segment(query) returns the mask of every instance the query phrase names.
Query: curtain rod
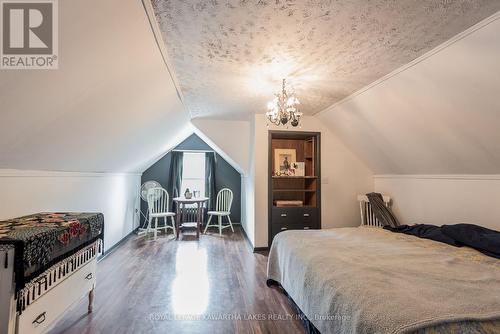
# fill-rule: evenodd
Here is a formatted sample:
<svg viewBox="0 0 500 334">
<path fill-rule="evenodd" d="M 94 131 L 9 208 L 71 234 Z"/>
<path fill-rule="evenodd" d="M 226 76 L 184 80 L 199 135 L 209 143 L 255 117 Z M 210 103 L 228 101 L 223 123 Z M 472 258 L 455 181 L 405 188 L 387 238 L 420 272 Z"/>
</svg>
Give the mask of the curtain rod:
<svg viewBox="0 0 500 334">
<path fill-rule="evenodd" d="M 212 153 L 216 151 L 210 150 L 185 150 L 179 149 L 175 149 L 171 151 L 174 152 L 178 152 L 195 153 L 203 153 L 212 152 Z"/>
</svg>

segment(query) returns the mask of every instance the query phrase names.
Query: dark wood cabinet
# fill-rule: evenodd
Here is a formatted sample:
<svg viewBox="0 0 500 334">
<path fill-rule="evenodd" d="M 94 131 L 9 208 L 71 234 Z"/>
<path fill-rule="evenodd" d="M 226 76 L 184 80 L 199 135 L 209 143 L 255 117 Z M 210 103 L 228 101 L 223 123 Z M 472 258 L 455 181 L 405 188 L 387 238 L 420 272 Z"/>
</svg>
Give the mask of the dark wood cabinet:
<svg viewBox="0 0 500 334">
<path fill-rule="evenodd" d="M 283 231 L 290 230 L 321 229 L 321 197 L 320 144 L 320 133 L 311 132 L 269 131 L 269 202 L 268 225 L 269 247 L 275 235 Z M 291 165 L 290 169 L 286 169 L 287 162 Z M 300 166 L 301 172 L 294 168 Z"/>
</svg>

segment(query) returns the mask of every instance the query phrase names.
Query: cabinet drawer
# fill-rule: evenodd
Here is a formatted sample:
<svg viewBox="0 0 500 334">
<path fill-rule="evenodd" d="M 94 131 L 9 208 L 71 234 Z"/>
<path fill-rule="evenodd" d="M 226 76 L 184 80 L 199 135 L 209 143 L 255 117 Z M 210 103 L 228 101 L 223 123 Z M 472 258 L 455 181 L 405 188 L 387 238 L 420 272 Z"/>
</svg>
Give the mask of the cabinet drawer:
<svg viewBox="0 0 500 334">
<path fill-rule="evenodd" d="M 319 211 L 315 208 L 303 208 L 296 219 L 300 222 L 305 226 L 310 226 L 310 228 L 319 228 L 318 216 L 317 212 Z"/>
<path fill-rule="evenodd" d="M 301 230 L 316 229 L 320 228 L 318 216 L 318 208 L 301 207 L 299 208 L 273 208 L 271 226 L 271 241 L 278 232 L 289 230 Z"/>
<path fill-rule="evenodd" d="M 272 232 L 273 236 L 280 232 L 286 231 L 289 230 L 306 230 L 313 229 L 317 228 L 314 225 L 310 224 L 303 224 L 301 225 L 297 224 L 277 223 L 279 224 L 274 224 L 272 227 Z"/>
<path fill-rule="evenodd" d="M 70 306 L 88 293 L 92 289 L 95 284 L 96 268 L 96 260 L 94 259 L 71 275 L 26 308 L 21 315 L 18 316 L 18 327 L 17 334 L 30 334 L 45 333 L 55 322 Z"/>
</svg>

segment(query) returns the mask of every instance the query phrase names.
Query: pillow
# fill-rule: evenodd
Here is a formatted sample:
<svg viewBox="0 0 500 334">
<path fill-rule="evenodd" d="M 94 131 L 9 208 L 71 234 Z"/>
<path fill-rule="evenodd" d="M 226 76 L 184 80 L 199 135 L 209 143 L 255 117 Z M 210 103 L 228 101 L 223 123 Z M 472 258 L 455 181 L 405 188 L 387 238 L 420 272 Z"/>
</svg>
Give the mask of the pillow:
<svg viewBox="0 0 500 334">
<path fill-rule="evenodd" d="M 445 225 L 442 226 L 442 232 L 451 238 L 465 245 L 475 249 L 485 254 L 493 257 L 500 258 L 500 232 L 472 224 L 463 224 Z"/>
</svg>

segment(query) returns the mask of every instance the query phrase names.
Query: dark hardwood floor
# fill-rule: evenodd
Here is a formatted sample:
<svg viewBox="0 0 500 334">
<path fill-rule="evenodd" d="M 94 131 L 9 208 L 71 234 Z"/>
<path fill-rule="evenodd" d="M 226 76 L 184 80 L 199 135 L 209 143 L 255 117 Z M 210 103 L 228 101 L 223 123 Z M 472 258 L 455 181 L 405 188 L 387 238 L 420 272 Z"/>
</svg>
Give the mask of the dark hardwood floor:
<svg viewBox="0 0 500 334">
<path fill-rule="evenodd" d="M 173 240 L 173 236 L 161 234 L 156 241 L 142 236 L 132 236 L 108 256 L 98 263 L 97 280 L 94 303 L 94 312 L 87 315 L 87 299 L 83 300 L 69 310 L 50 333 L 215 333 L 305 333 L 289 300 L 278 290 L 266 286 L 267 255 L 252 253 L 239 227 L 233 232 L 226 230 L 221 238 L 216 231 L 201 236 L 199 241 L 186 234 L 177 241 Z"/>
</svg>

